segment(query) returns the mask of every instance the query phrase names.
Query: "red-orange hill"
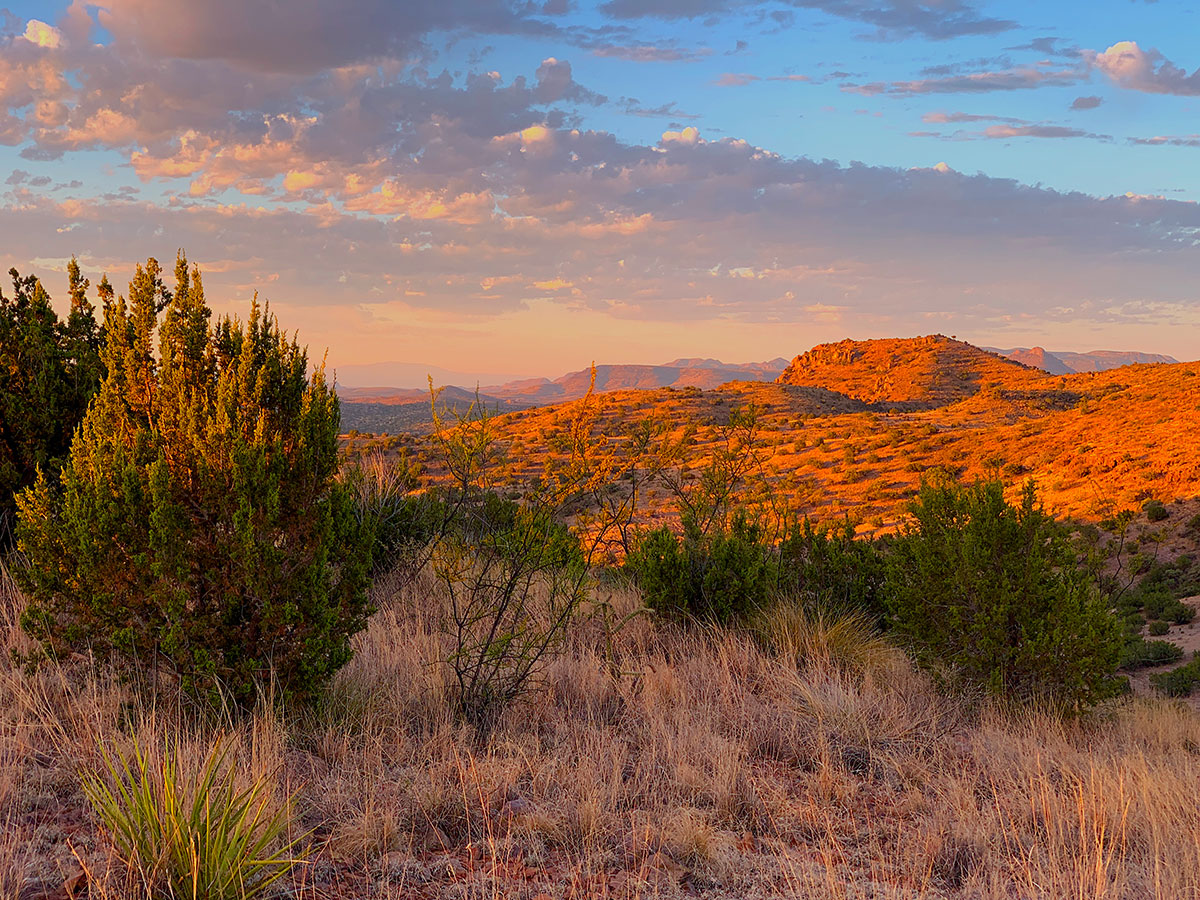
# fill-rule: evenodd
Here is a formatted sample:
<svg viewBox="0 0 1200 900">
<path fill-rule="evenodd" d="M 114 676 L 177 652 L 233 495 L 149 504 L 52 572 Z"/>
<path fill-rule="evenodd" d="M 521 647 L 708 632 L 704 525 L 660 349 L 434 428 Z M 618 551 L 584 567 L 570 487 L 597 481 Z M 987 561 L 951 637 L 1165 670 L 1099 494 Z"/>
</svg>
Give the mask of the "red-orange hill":
<svg viewBox="0 0 1200 900">
<path fill-rule="evenodd" d="M 624 390 L 597 394 L 596 432 L 616 439 L 630 423 L 650 417 L 663 422 L 676 435 L 691 433 L 688 468 L 704 466 L 732 409 L 752 403 L 760 410 L 763 469 L 796 510 L 824 518 L 850 514 L 876 528 L 893 528 L 926 472 L 940 466 L 967 478 L 1001 470 L 1012 483 L 1034 477 L 1050 510 L 1096 521 L 1117 509 L 1136 507 L 1149 496 L 1171 502 L 1168 525 L 1181 527 L 1200 507 L 1200 363 L 1137 365 L 1104 371 L 1055 376 L 939 334 L 919 338 L 841 342 L 819 346 L 795 358 L 776 382 L 731 382 L 712 390 Z M 556 456 L 554 437 L 569 427 L 575 406 L 571 402 L 504 415 L 496 419 L 499 438 L 509 444 L 509 476 L 515 485 Z M 647 518 L 670 518 L 672 503 L 668 491 L 647 491 Z M 423 438 L 406 437 L 420 451 Z"/>
<path fill-rule="evenodd" d="M 999 382 L 1010 388 L 1032 386 L 1042 381 L 1047 373 L 942 335 L 931 335 L 917 338 L 858 341 L 849 340 L 820 345 L 794 358 L 778 379 L 783 384 L 825 387 L 870 404 L 914 410 L 942 406 L 974 396 L 987 382 Z"/>
</svg>

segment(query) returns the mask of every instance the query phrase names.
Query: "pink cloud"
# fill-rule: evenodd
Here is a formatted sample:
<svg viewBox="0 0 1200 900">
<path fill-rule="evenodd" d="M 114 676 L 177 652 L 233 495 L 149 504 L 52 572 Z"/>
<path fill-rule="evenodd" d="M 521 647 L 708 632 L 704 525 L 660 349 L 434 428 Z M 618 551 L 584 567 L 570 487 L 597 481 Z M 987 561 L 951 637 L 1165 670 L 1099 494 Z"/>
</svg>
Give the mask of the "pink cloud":
<svg viewBox="0 0 1200 900">
<path fill-rule="evenodd" d="M 1142 92 L 1187 95 L 1200 95 L 1200 68 L 1189 74 L 1182 68 L 1165 59 L 1157 50 L 1143 50 L 1135 41 L 1122 41 L 1112 45 L 1101 53 L 1090 52 L 1088 58 L 1092 65 L 1121 87 Z"/>
</svg>

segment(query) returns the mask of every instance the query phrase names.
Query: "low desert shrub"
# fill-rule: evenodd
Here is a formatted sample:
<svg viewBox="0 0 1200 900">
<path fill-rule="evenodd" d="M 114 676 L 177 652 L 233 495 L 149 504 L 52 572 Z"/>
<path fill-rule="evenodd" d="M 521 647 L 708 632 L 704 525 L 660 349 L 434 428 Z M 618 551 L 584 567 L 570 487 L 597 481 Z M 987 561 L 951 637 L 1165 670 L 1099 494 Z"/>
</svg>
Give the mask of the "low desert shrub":
<svg viewBox="0 0 1200 900">
<path fill-rule="evenodd" d="M 1172 642 L 1161 640 L 1147 641 L 1138 637 L 1128 642 L 1121 651 L 1119 667 L 1125 670 L 1131 670 L 1169 664 L 1177 661 L 1183 657 L 1184 653 L 1180 647 Z"/>
<path fill-rule="evenodd" d="M 1162 501 L 1157 499 L 1148 499 L 1143 504 L 1143 510 L 1149 522 L 1159 522 L 1165 520 L 1169 515 L 1168 511 Z"/>
<path fill-rule="evenodd" d="M 1200 683 L 1200 656 L 1194 656 L 1190 662 L 1169 671 L 1155 674 L 1150 676 L 1151 685 L 1159 692 L 1169 697 L 1185 697 L 1190 695 Z"/>
<path fill-rule="evenodd" d="M 460 712 L 485 734 L 497 715 L 532 686 L 548 654 L 560 644 L 585 594 L 587 564 L 577 539 L 544 509 L 523 507 L 489 493 L 458 507 L 452 526 L 439 536 L 432 549 L 432 569 L 449 597 L 449 627 L 454 648 L 448 660 L 454 675 Z"/>
<path fill-rule="evenodd" d="M 256 900 L 294 867 L 298 840 L 288 838 L 290 801 L 277 805 L 269 780 L 260 777 L 244 790 L 236 787 L 236 770 L 220 742 L 213 747 L 196 772 L 188 774 L 178 753 L 165 747 L 160 761 L 151 759 L 136 743 L 131 755 L 101 747 L 102 771 L 82 773 L 82 790 L 124 862 L 140 878 L 148 894 L 180 900 Z"/>
<path fill-rule="evenodd" d="M 886 567 L 880 542 L 856 539 L 852 523 L 847 520 L 841 527 L 815 528 L 807 518 L 798 525 L 791 529 L 779 545 L 779 584 L 782 591 L 811 607 L 846 614 L 858 613 L 882 622 L 884 614 L 882 590 L 886 575 Z"/>
<path fill-rule="evenodd" d="M 1167 621 L 1177 624 L 1188 624 L 1195 618 L 1195 611 L 1192 607 L 1178 599 L 1160 591 L 1155 591 L 1141 596 L 1146 616 L 1150 619 L 1155 619 Z"/>
<path fill-rule="evenodd" d="M 1005 501 L 1003 483 L 992 481 L 963 486 L 945 478 L 925 482 L 911 508 L 914 519 L 895 542 L 889 555 L 887 589 L 891 625 L 898 639 L 908 644 L 918 662 L 951 678 L 1016 700 L 1045 700 L 1070 707 L 1093 701 L 1109 693 L 1122 642 L 1122 629 L 1077 558 L 1066 533 L 1038 506 L 1034 484 L 1027 483 L 1016 506 Z"/>
<path fill-rule="evenodd" d="M 690 517 L 685 517 L 683 535 L 679 536 L 666 527 L 640 534 L 624 566 L 641 589 L 648 607 L 669 618 L 697 620 L 724 624 L 743 617 L 764 605 L 777 583 L 778 564 L 773 550 L 766 542 L 762 528 L 740 513 L 732 517 L 728 526 L 716 525 L 703 534 Z"/>
<path fill-rule="evenodd" d="M 1161 636 L 1165 635 L 1169 632 L 1170 626 L 1167 622 L 1159 620 L 1150 623 L 1148 627 L 1149 633 L 1153 636 Z"/>
</svg>

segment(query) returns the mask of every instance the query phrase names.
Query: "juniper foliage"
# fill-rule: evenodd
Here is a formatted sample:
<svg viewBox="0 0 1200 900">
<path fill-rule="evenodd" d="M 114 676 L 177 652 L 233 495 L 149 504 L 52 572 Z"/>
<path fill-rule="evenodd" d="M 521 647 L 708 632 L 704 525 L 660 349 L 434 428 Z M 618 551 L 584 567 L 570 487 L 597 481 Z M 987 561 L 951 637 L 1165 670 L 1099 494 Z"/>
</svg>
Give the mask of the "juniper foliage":
<svg viewBox="0 0 1200 900">
<path fill-rule="evenodd" d="M 100 330 L 87 294 L 89 281 L 83 278 L 75 258 L 68 265 L 68 283 L 72 306 L 67 320 L 60 320 L 42 283 L 34 276 L 21 276 L 17 269 L 10 270 L 14 294 L 8 298 L 0 289 L 0 550 L 10 545 L 16 493 L 36 480 L 39 469 L 54 479 L 66 455 L 74 432 L 101 380 Z"/>
<path fill-rule="evenodd" d="M 19 497 L 19 545 L 29 564 L 20 575 L 31 602 L 23 624 L 50 655 L 85 649 L 175 673 L 186 690 L 198 697 L 249 707 L 267 678 L 287 697 L 309 696 L 351 657 L 349 638 L 365 624 L 370 525 L 356 517 L 349 491 L 338 479 L 339 403 L 320 366 L 309 376 L 306 351 L 282 332 L 274 316 L 254 302 L 245 323 L 227 317 L 211 326 L 200 271 L 179 254 L 173 291 L 166 288 L 157 260 L 137 267 L 128 295 L 106 304 L 103 382 L 72 443 L 59 485 L 43 475 Z"/>
<path fill-rule="evenodd" d="M 1122 643 L 1120 624 L 1077 557 L 1065 531 L 1038 505 L 1034 483 L 1026 483 L 1017 505 L 1007 503 L 999 480 L 963 485 L 944 479 L 926 481 L 911 508 L 915 520 L 891 546 L 885 592 L 893 633 L 910 647 L 918 661 L 962 683 L 1021 701 L 1040 701 L 1071 707 L 1092 702 L 1111 692 Z"/>
</svg>

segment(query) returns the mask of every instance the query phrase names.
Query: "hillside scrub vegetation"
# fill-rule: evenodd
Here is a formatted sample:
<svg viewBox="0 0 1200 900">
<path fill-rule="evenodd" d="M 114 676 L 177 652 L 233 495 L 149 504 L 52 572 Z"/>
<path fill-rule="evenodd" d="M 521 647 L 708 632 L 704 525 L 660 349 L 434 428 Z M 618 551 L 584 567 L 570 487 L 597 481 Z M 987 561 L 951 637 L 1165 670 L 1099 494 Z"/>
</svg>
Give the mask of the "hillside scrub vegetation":
<svg viewBox="0 0 1200 900">
<path fill-rule="evenodd" d="M 1097 588 L 1065 531 L 1039 507 L 1033 482 L 1026 482 L 1018 504 L 1008 504 L 999 480 L 962 486 L 944 478 L 925 482 L 912 508 L 913 520 L 891 544 L 887 556 L 888 574 L 885 591 L 892 631 L 922 664 L 943 670 L 950 679 L 984 687 L 995 695 L 1027 702 L 1038 700 L 1075 706 L 1092 702 L 1114 691 L 1113 679 L 1122 646 L 1122 632 L 1107 600 Z"/>
<path fill-rule="evenodd" d="M 0 565 L 0 895 L 203 898 L 287 895 L 306 897 L 616 897 L 1173 898 L 1200 893 L 1200 821 L 1188 787 L 1199 776 L 1200 725 L 1187 707 L 1118 693 L 1115 668 L 1183 659 L 1178 645 L 1141 637 L 1146 620 L 1174 623 L 1191 564 L 1144 559 L 1131 583 L 1113 566 L 1100 578 L 1102 536 L 1055 522 L 1028 481 L 1015 497 L 1000 479 L 926 478 L 899 533 L 866 540 L 848 519 L 822 525 L 794 516 L 771 480 L 763 421 L 755 407 L 727 409 L 703 465 L 689 464 L 694 435 L 634 422 L 613 441 L 598 433 L 605 405 L 589 390 L 547 436 L 557 456 L 513 478 L 514 447 L 487 408 L 447 409 L 430 386 L 434 425 L 423 459 L 338 459 L 339 402 L 319 368 L 256 302 L 246 320 L 211 323 L 200 276 L 180 253 L 171 290 L 154 259 L 137 269 L 127 297 L 106 299 L 97 390 L 56 472 L 51 456 L 20 495 L 19 548 Z M 1162 695 L 1185 696 L 1200 681 L 1196 661 L 1147 676 Z M 647 521 L 640 505 L 654 484 L 670 492 L 680 529 Z"/>
</svg>

